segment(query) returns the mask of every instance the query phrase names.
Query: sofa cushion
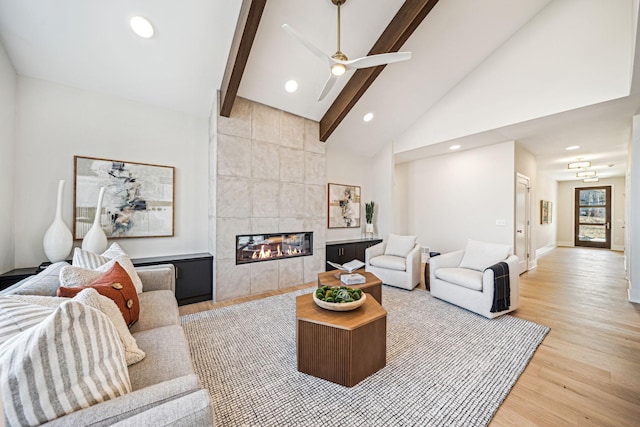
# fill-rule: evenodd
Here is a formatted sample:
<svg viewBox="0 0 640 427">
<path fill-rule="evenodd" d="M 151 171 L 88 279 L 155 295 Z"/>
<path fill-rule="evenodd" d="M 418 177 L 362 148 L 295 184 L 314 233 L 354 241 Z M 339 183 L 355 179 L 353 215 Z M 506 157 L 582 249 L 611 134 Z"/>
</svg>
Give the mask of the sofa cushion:
<svg viewBox="0 0 640 427">
<path fill-rule="evenodd" d="M 139 294 L 143 291 L 143 285 L 137 273 L 133 264 L 128 256 L 117 243 L 113 243 L 101 256 L 92 252 L 83 250 L 80 248 L 75 248 L 72 264 L 76 267 L 93 270 L 104 271 L 108 270 L 112 264 L 110 264 L 113 260 L 117 260 L 130 276 Z"/>
<path fill-rule="evenodd" d="M 411 250 L 414 248 L 417 236 L 403 236 L 389 233 L 387 242 L 384 254 L 406 258 Z"/>
<path fill-rule="evenodd" d="M 35 275 L 26 278 L 1 293 L 3 295 L 11 294 L 20 295 L 32 295 L 55 296 L 58 288 L 60 284 L 59 275 L 62 268 L 70 265 L 66 262 L 62 261 L 49 265 L 46 269 Z"/>
<path fill-rule="evenodd" d="M 173 325 L 135 333 L 134 336 L 139 346 L 146 354 L 145 359 L 138 363 L 129 367 L 129 373 L 133 390 L 139 390 L 145 387 L 194 373 L 188 344 L 181 326 Z"/>
<path fill-rule="evenodd" d="M 138 321 L 140 308 L 138 295 L 129 275 L 118 262 L 114 262 L 110 269 L 86 285 L 70 287 L 61 286 L 58 290 L 57 295 L 61 297 L 73 297 L 86 288 L 92 288 L 115 302 L 123 316 L 125 322 L 129 327 Z"/>
<path fill-rule="evenodd" d="M 6 417 L 9 425 L 34 425 L 58 418 L 72 412 L 131 392 L 131 384 L 122 349 L 115 328 L 105 314 L 71 299 L 61 304 L 53 313 L 37 325 L 12 338 L 0 347 L 0 388 Z"/>
<path fill-rule="evenodd" d="M 497 263 L 506 259 L 509 255 L 511 248 L 509 245 L 483 242 L 474 240 L 468 240 L 463 257 L 460 263 L 459 267 L 471 269 L 479 271 L 483 271 L 487 268 Z"/>
<path fill-rule="evenodd" d="M 179 310 L 175 296 L 172 291 L 164 290 L 157 291 L 152 291 L 144 292 L 138 296 L 140 301 L 140 314 L 138 322 L 133 325 L 130 330 L 133 333 L 165 326 L 179 325 Z"/>
<path fill-rule="evenodd" d="M 483 287 L 483 273 L 479 271 L 465 268 L 439 268 L 434 271 L 435 278 L 473 290 L 482 291 Z"/>
<path fill-rule="evenodd" d="M 406 271 L 406 258 L 397 256 L 385 255 L 374 257 L 369 260 L 370 265 L 373 266 L 393 270 L 402 271 Z"/>
</svg>

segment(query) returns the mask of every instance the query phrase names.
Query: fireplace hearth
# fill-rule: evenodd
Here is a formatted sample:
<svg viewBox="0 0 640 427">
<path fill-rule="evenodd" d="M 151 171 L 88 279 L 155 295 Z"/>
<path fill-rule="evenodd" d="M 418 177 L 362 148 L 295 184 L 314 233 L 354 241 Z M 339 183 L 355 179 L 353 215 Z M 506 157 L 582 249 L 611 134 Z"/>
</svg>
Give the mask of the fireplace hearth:
<svg viewBox="0 0 640 427">
<path fill-rule="evenodd" d="M 236 265 L 249 263 L 283 259 L 313 255 L 313 232 L 293 232 L 291 233 L 274 233 L 243 235 L 236 235 Z"/>
</svg>

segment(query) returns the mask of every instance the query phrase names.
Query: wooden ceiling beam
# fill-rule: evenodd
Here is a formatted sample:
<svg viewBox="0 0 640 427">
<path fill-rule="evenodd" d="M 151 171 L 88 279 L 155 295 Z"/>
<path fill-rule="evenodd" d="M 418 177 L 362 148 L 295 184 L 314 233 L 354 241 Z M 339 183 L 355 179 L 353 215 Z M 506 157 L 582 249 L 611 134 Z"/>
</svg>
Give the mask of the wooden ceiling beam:
<svg viewBox="0 0 640 427">
<path fill-rule="evenodd" d="M 220 101 L 220 115 L 229 118 L 249 56 L 267 0 L 243 0 L 231 47 L 222 81 Z"/>
<path fill-rule="evenodd" d="M 367 55 L 397 52 L 438 2 L 438 0 L 406 0 Z M 320 121 L 320 140 L 325 142 L 382 71 L 386 65 L 356 70 L 353 75 Z"/>
</svg>

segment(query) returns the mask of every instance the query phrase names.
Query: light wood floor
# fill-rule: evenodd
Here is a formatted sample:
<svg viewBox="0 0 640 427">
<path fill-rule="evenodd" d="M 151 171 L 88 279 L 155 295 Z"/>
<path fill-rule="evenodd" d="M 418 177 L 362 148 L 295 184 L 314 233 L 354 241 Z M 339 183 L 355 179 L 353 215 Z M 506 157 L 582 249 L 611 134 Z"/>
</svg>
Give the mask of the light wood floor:
<svg viewBox="0 0 640 427">
<path fill-rule="evenodd" d="M 521 307 L 512 315 L 549 326 L 551 330 L 492 421 L 490 426 L 640 426 L 640 305 L 628 303 L 622 253 L 604 250 L 576 248 L 558 248 L 538 258 L 538 267 L 520 276 L 521 284 Z M 218 303 L 206 302 L 180 307 L 180 314 L 186 314 L 233 304 L 315 285 L 311 283 L 263 295 Z M 418 287 L 424 289 L 424 282 Z"/>
</svg>

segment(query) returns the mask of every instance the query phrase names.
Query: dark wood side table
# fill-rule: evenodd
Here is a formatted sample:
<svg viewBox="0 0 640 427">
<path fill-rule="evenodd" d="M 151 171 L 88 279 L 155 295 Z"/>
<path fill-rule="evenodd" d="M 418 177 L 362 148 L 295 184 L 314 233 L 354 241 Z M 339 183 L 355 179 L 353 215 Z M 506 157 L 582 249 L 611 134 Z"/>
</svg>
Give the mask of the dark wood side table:
<svg viewBox="0 0 640 427">
<path fill-rule="evenodd" d="M 430 256 L 426 263 L 425 262 L 424 277 L 426 290 L 430 291 L 430 269 L 429 262 L 430 258 L 440 255 L 440 253 L 438 252 L 430 252 Z"/>
<path fill-rule="evenodd" d="M 169 263 L 174 265 L 176 277 L 176 298 L 179 305 L 189 304 L 213 299 L 213 257 L 209 252 L 192 254 L 165 256 L 132 259 L 133 266 L 149 266 Z M 12 270 L 0 275 L 0 291 L 25 278 L 38 273 L 50 263 L 43 263 L 41 267 L 32 267 Z"/>
<path fill-rule="evenodd" d="M 311 294 L 296 297 L 297 339 L 297 357 L 298 371 L 324 379 L 344 386 L 351 387 L 386 366 L 386 310 L 380 306 L 374 298 L 367 297 L 363 305 L 353 311 L 339 312 L 326 310 L 316 305 Z"/>
</svg>

